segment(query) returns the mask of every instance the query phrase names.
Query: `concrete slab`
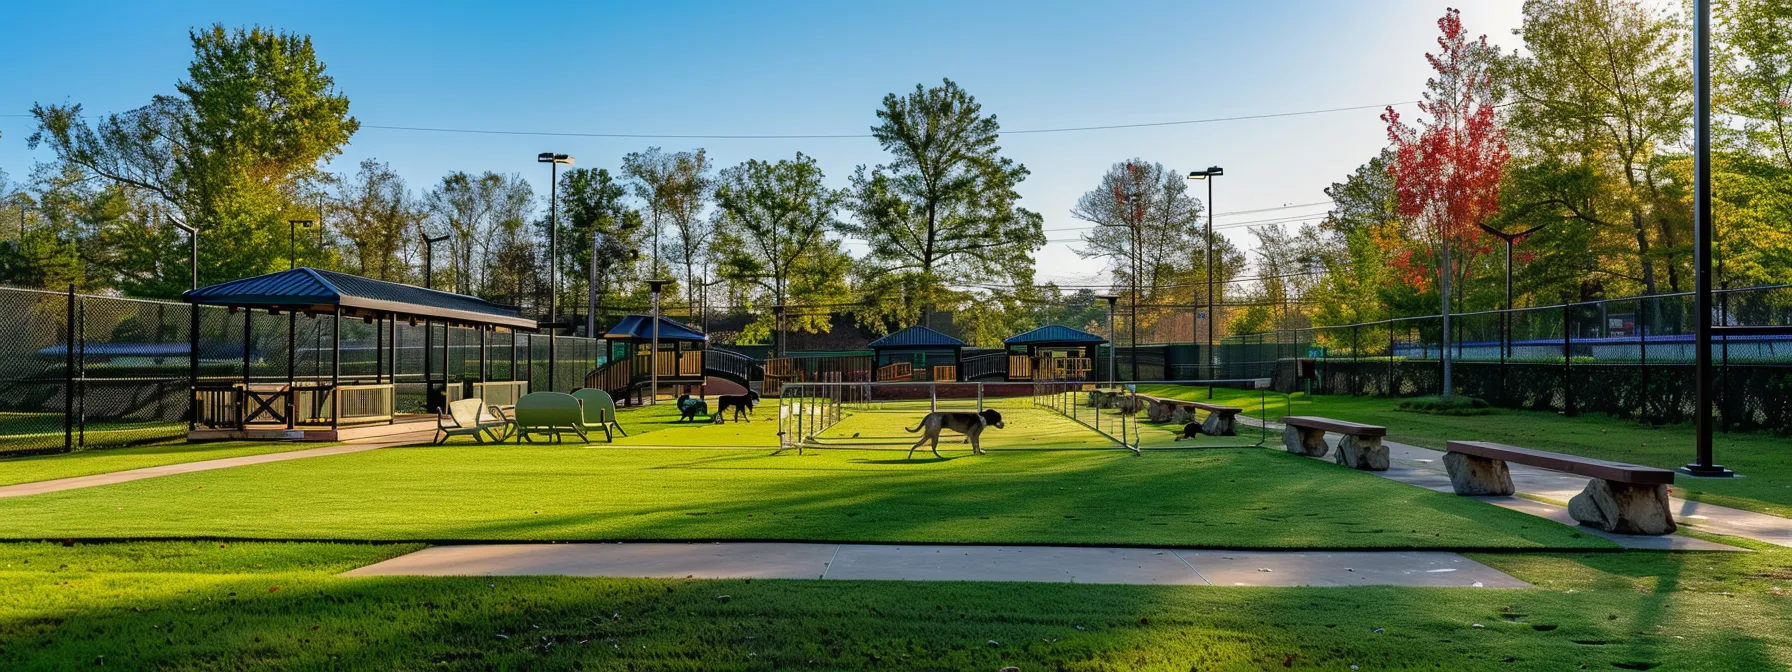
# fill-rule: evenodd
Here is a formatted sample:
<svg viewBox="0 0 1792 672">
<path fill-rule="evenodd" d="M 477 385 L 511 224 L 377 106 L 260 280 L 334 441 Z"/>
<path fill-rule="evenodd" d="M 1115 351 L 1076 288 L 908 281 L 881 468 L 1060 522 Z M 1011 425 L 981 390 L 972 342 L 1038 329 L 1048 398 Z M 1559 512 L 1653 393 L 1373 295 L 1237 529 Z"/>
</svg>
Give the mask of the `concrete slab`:
<svg viewBox="0 0 1792 672">
<path fill-rule="evenodd" d="M 606 544 L 581 543 L 577 544 L 519 544 L 438 546 L 351 571 L 344 576 L 519 576 L 552 575 L 594 577 L 819 579 L 839 546 L 832 544 L 771 543 L 652 543 Z"/>
<path fill-rule="evenodd" d="M 1203 577 L 1172 551 L 1155 549 L 1006 546 L 947 546 L 844 545 L 823 578 L 845 580 L 991 581 L 1053 582 L 1158 585 L 1209 585 Z"/>
<path fill-rule="evenodd" d="M 1352 586 L 1383 585 L 1427 587 L 1525 588 L 1528 584 L 1504 573 L 1455 553 L 1443 552 L 1266 552 L 1186 550 L 1177 553 L 1216 586 Z"/>
</svg>

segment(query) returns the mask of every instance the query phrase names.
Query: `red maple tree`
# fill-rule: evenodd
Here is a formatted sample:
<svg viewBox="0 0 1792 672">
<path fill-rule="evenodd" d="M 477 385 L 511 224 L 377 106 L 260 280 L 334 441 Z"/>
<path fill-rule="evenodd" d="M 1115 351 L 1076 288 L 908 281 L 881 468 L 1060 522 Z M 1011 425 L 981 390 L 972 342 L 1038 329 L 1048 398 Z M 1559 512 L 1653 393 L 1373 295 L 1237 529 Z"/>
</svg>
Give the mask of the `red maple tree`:
<svg viewBox="0 0 1792 672">
<path fill-rule="evenodd" d="M 1424 259 L 1407 249 L 1393 259 L 1408 283 L 1423 290 L 1430 282 L 1462 278 L 1471 256 L 1491 251 L 1478 225 L 1492 216 L 1498 207 L 1499 185 L 1509 153 L 1504 132 L 1497 123 L 1490 65 L 1495 52 L 1484 35 L 1472 42 L 1466 37 L 1458 9 L 1450 8 L 1437 22 L 1441 34 L 1437 41 L 1441 53 L 1425 55 L 1434 71 L 1419 109 L 1431 118 L 1420 121 L 1417 127 L 1407 125 L 1390 105 L 1382 115 L 1396 158 L 1388 167 L 1395 184 L 1398 212 L 1417 226 L 1431 259 Z"/>
</svg>

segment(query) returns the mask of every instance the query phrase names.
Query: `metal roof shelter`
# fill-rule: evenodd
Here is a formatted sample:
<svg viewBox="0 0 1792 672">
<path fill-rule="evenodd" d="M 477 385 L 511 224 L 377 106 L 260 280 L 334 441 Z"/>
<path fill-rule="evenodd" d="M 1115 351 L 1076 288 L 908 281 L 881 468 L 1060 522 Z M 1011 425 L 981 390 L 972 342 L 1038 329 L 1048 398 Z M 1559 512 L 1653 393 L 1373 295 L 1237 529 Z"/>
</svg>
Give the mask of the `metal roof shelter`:
<svg viewBox="0 0 1792 672">
<path fill-rule="evenodd" d="M 601 338 L 614 341 L 638 340 L 649 341 L 653 338 L 653 317 L 644 315 L 626 315 L 607 331 Z M 659 339 L 663 341 L 707 341 L 706 334 L 682 323 L 663 317 L 659 317 Z"/>
<path fill-rule="evenodd" d="M 917 325 L 874 340 L 868 345 L 874 354 L 874 365 L 877 380 L 956 380 L 963 349 L 966 344 L 962 340 L 924 326 Z"/>
<path fill-rule="evenodd" d="M 200 312 L 195 310 L 190 322 L 189 381 L 193 391 L 190 436 L 227 429 L 241 432 L 272 425 L 321 431 L 319 438 L 336 440 L 338 428 L 346 424 L 393 424 L 396 417 L 397 327 L 399 320 L 425 324 L 423 374 L 427 410 L 438 410 L 450 397 L 446 369 L 439 388 L 431 371 L 432 323 L 476 329 L 479 335 L 479 372 L 474 385 L 503 386 L 507 395 L 519 396 L 529 385 L 522 381 L 491 382 L 488 377 L 487 338 L 491 330 L 538 330 L 540 325 L 513 308 L 474 297 L 325 270 L 302 267 L 193 289 L 183 294 L 183 301 L 196 305 L 222 306 L 243 314 L 242 382 L 199 384 Z M 296 381 L 294 372 L 296 319 L 299 313 L 334 318 L 328 348 L 331 355 L 329 380 Z M 257 309 L 272 315 L 287 314 L 285 384 L 251 377 L 255 316 Z M 342 328 L 344 316 L 377 325 L 372 383 L 342 380 Z M 444 337 L 441 358 L 448 362 L 449 343 Z"/>
<path fill-rule="evenodd" d="M 657 394 L 654 382 L 686 386 L 686 390 L 706 384 L 705 364 L 707 335 L 695 328 L 663 316 L 658 317 L 658 354 L 654 353 L 654 316 L 631 314 L 623 317 L 603 334 L 609 361 L 586 378 L 586 386 L 603 389 L 620 401 L 628 401 L 632 396 L 635 403 L 643 403 Z"/>
<path fill-rule="evenodd" d="M 1008 376 L 1010 380 L 1086 380 L 1092 370 L 1099 346 L 1108 342 L 1106 338 L 1091 333 L 1061 325 L 1048 325 L 1005 339 L 1004 344 L 1009 349 Z"/>
</svg>

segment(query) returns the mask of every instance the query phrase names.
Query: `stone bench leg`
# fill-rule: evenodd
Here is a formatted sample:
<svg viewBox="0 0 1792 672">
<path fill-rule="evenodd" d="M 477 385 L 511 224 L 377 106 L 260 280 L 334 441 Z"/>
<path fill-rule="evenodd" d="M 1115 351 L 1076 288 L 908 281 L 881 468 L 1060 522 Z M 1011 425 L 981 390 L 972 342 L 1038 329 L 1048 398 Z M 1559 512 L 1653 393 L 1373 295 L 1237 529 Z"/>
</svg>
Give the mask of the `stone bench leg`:
<svg viewBox="0 0 1792 672">
<path fill-rule="evenodd" d="M 1304 428 L 1291 425 L 1285 426 L 1283 441 L 1288 452 L 1300 455 L 1315 457 L 1324 457 L 1329 451 L 1329 447 L 1324 440 L 1324 432 L 1320 430 Z"/>
<path fill-rule="evenodd" d="M 1176 425 L 1185 425 L 1194 421 L 1194 415 L 1187 407 L 1177 406 L 1170 411 L 1169 416 L 1169 422 Z"/>
<path fill-rule="evenodd" d="M 1639 535 L 1663 535 L 1673 533 L 1677 528 L 1670 511 L 1666 484 L 1644 485 L 1612 482 L 1596 478 L 1590 480 L 1585 489 L 1570 500 L 1568 509 L 1571 516 L 1582 524 L 1613 533 Z"/>
<path fill-rule="evenodd" d="M 1210 412 L 1208 418 L 1203 424 L 1203 431 L 1210 436 L 1232 436 L 1236 434 L 1235 429 L 1234 413 L 1218 413 Z"/>
<path fill-rule="evenodd" d="M 1362 437 L 1351 435 L 1345 435 L 1340 438 L 1336 455 L 1336 463 L 1358 470 L 1385 471 L 1390 467 L 1389 449 L 1383 444 L 1380 437 Z"/>
<path fill-rule="evenodd" d="M 1456 494 L 1464 496 L 1511 496 L 1515 490 L 1506 461 L 1485 458 L 1449 451 L 1443 458 Z"/>
<path fill-rule="evenodd" d="M 1155 400 L 1146 400 L 1148 411 L 1148 421 L 1155 423 L 1163 423 L 1169 421 L 1169 413 L 1167 405 Z"/>
</svg>

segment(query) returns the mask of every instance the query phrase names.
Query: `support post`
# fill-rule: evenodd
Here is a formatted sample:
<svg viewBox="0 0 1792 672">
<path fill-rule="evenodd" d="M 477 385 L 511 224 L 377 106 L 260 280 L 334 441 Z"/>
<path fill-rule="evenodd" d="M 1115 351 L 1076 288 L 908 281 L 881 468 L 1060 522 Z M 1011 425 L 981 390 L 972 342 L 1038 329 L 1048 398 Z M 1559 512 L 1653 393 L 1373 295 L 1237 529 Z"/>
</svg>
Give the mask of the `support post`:
<svg viewBox="0 0 1792 672">
<path fill-rule="evenodd" d="M 189 334 L 189 354 L 188 358 L 189 370 L 188 378 L 190 407 L 188 416 L 190 431 L 196 429 L 199 410 L 199 398 L 197 392 L 197 388 L 199 368 L 199 347 L 200 341 L 199 334 L 200 328 L 199 307 L 198 303 L 190 303 Z"/>
<path fill-rule="evenodd" d="M 1571 304 L 1565 302 L 1562 307 L 1563 390 L 1564 408 L 1564 416 L 1574 416 L 1574 400 L 1571 362 L 1572 358 L 1572 339 L 1571 319 L 1572 309 Z"/>
<path fill-rule="evenodd" d="M 1695 132 L 1695 195 L 1694 203 L 1695 287 L 1695 419 L 1696 431 L 1695 460 L 1681 469 L 1694 476 L 1721 477 L 1735 476 L 1733 472 L 1714 462 L 1713 447 L 1712 349 L 1713 331 L 1711 303 L 1713 223 L 1711 208 L 1711 133 L 1710 0 L 1694 0 Z"/>
<path fill-rule="evenodd" d="M 243 383 L 246 389 L 250 382 L 251 352 L 252 320 L 253 308 L 243 307 L 244 321 L 242 360 L 242 367 Z"/>
<path fill-rule="evenodd" d="M 331 426 L 334 430 L 339 426 L 341 407 L 340 378 L 341 358 L 341 342 L 342 310 L 338 304 L 333 312 L 331 382 L 331 404 L 332 410 Z"/>
<path fill-rule="evenodd" d="M 71 282 L 67 287 L 66 304 L 65 343 L 64 408 L 64 453 L 73 452 L 74 414 L 75 327 L 76 329 L 75 286 Z"/>
</svg>

